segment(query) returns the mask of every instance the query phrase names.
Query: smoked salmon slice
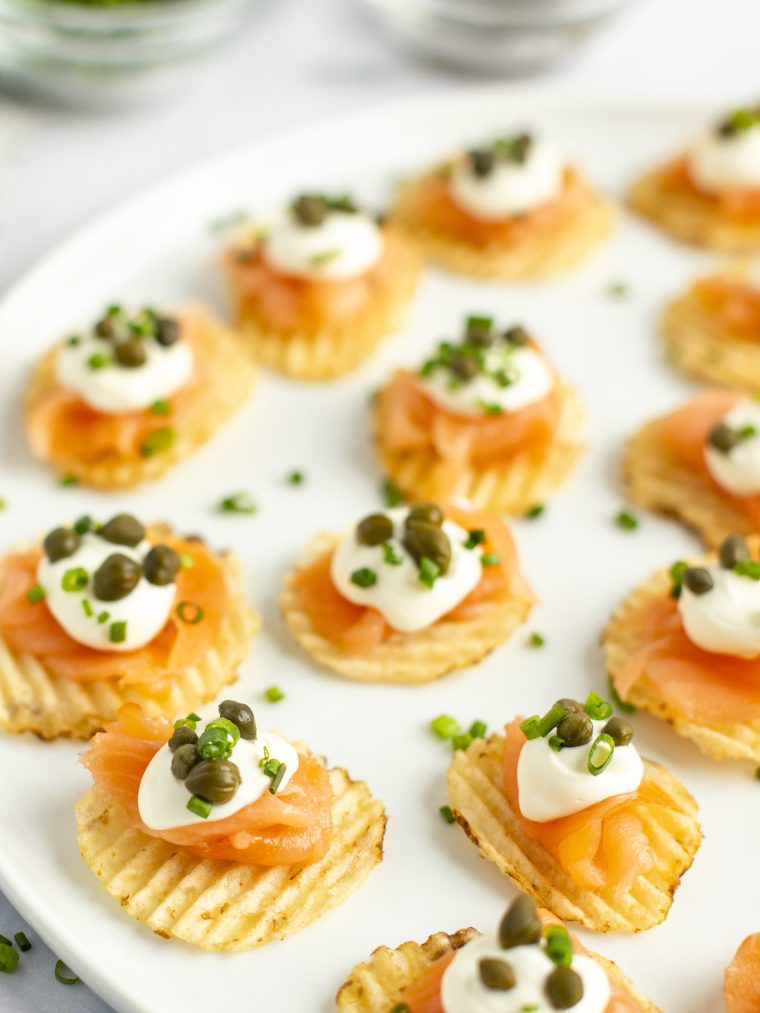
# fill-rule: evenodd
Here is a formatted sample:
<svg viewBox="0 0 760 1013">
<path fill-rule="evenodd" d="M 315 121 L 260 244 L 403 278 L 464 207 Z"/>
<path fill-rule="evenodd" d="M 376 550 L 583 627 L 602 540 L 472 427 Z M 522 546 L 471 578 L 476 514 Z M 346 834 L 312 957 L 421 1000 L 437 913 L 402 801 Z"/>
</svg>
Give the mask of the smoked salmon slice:
<svg viewBox="0 0 760 1013">
<path fill-rule="evenodd" d="M 660 169 L 658 175 L 662 184 L 674 190 L 693 194 L 714 204 L 719 213 L 737 224 L 755 224 L 760 222 L 760 188 L 729 188 L 716 192 L 706 192 L 699 187 L 690 170 L 688 159 L 683 155 Z"/>
<path fill-rule="evenodd" d="M 503 759 L 504 787 L 507 800 L 518 819 L 522 832 L 548 850 L 581 890 L 610 890 L 621 894 L 626 892 L 638 877 L 652 867 L 654 855 L 642 818 L 649 806 L 672 806 L 672 800 L 645 775 L 640 787 L 634 792 L 614 796 L 571 815 L 543 823 L 527 820 L 520 815 L 517 767 L 520 752 L 526 740 L 520 726 L 520 718 L 506 726 Z"/>
<path fill-rule="evenodd" d="M 146 834 L 179 846 L 199 857 L 266 866 L 305 864 L 319 860 L 326 853 L 332 834 L 332 790 L 325 766 L 312 756 L 299 754 L 299 766 L 286 788 L 274 795 L 267 791 L 257 800 L 225 819 L 158 831 L 150 829 L 140 819 L 137 800 L 141 779 L 151 759 L 172 734 L 172 725 L 164 719 L 146 719 L 137 705 L 127 704 L 119 710 L 117 721 L 93 738 L 81 761 L 91 774 L 96 785 L 121 807 L 129 823 Z"/>
<path fill-rule="evenodd" d="M 726 1013 L 756 1013 L 760 1008 L 760 933 L 755 933 L 746 937 L 740 945 L 729 966 L 724 973 L 724 993 Z"/>
<path fill-rule="evenodd" d="M 225 576 L 220 563 L 211 551 L 198 541 L 171 536 L 161 537 L 162 542 L 193 562 L 191 566 L 181 566 L 176 578 L 177 591 L 175 601 L 166 624 L 152 641 L 138 650 L 125 652 L 101 651 L 82 645 L 68 635 L 53 616 L 44 600 L 31 603 L 26 594 L 37 582 L 36 573 L 42 549 L 10 553 L 0 563 L 0 635 L 14 652 L 33 655 L 53 675 L 79 682 L 116 678 L 120 685 L 142 684 L 160 693 L 167 680 L 198 663 L 215 642 L 226 610 L 229 594 Z M 202 618 L 196 622 L 186 622 L 180 617 L 177 606 L 186 601 L 200 609 Z"/>
<path fill-rule="evenodd" d="M 760 340 L 760 290 L 744 279 L 717 275 L 698 280 L 692 287 L 692 295 L 703 308 L 715 316 L 722 335 L 739 337 L 746 339 Z"/>
</svg>

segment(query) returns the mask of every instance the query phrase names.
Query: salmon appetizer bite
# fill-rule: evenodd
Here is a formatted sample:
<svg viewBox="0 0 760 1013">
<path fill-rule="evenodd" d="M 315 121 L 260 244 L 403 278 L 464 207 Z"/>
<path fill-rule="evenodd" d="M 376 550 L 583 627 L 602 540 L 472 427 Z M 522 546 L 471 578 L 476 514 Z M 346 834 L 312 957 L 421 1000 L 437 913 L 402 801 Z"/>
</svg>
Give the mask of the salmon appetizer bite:
<svg viewBox="0 0 760 1013">
<path fill-rule="evenodd" d="M 553 914 L 600 932 L 645 930 L 664 921 L 683 873 L 689 868 L 701 842 L 696 803 L 676 777 L 656 763 L 641 758 L 634 743 L 634 729 L 626 719 L 614 716 L 611 705 L 592 692 L 584 703 L 568 698 L 557 701 L 544 715 L 511 721 L 502 733 L 473 741 L 466 750 L 456 750 L 447 776 L 451 811 L 481 853 Z"/>
<path fill-rule="evenodd" d="M 734 389 L 710 389 L 699 393 L 680 408 L 648 423 L 630 439 L 624 451 L 623 470 L 629 498 L 638 505 L 673 516 L 697 531 L 709 547 L 717 547 L 728 534 L 739 532 L 747 534 L 760 530 L 760 401 L 746 392 Z"/>
<path fill-rule="evenodd" d="M 329 768 L 304 747 L 273 732 L 260 732 L 249 705 L 229 700 L 222 703 L 215 718 L 205 721 L 194 712 L 172 724 L 164 718 L 148 718 L 136 704 L 125 704 L 104 732 L 97 734 L 81 758 L 95 785 L 77 804 L 78 841 L 83 858 L 107 890 L 131 916 L 161 936 L 177 938 L 209 950 L 247 950 L 298 931 L 343 901 L 361 885 L 381 858 L 386 819 L 383 806 L 362 782 L 353 782 L 342 768 Z"/>
<path fill-rule="evenodd" d="M 460 342 L 443 341 L 417 371 L 399 370 L 379 392 L 374 402 L 374 438 L 382 467 L 408 499 L 464 499 L 478 508 L 520 515 L 543 503 L 566 479 L 585 446 L 585 420 L 576 392 L 556 372 L 542 349 L 526 330 L 518 324 L 501 331 L 491 317 L 468 317 Z"/>
<path fill-rule="evenodd" d="M 86 738 L 113 718 L 126 701 L 138 703 L 149 716 L 173 715 L 178 707 L 187 710 L 214 698 L 224 685 L 234 680 L 260 619 L 242 597 L 240 564 L 231 552 L 215 553 L 196 536 L 182 537 L 163 524 L 146 527 L 132 515 L 118 514 L 101 525 L 88 516 L 49 532 L 40 545 L 16 549 L 0 560 L 0 724 L 10 732 L 31 731 L 48 740 L 60 736 Z"/>
<path fill-rule="evenodd" d="M 672 301 L 666 308 L 661 321 L 661 336 L 667 357 L 683 371 L 698 378 L 730 386 L 760 389 L 760 279 L 744 264 L 737 264 L 712 273 L 695 281 L 684 294 Z"/>
<path fill-rule="evenodd" d="M 347 197 L 307 194 L 299 196 L 281 216 L 261 227 L 242 227 L 224 257 L 236 309 L 237 321 L 257 359 L 273 369 L 304 380 L 328 379 L 347 373 L 370 356 L 378 344 L 398 327 L 415 289 L 419 268 L 419 256 L 397 228 L 377 222 Z"/>
<path fill-rule="evenodd" d="M 576 1013 L 659 1013 L 658 1007 L 642 996 L 612 961 L 590 952 L 546 909 L 538 909 L 532 897 L 521 893 L 510 905 L 495 932 L 481 934 L 470 927 L 451 935 L 439 931 L 423 943 L 407 942 L 392 950 L 380 946 L 366 963 L 356 966 L 336 997 L 338 1013 L 480 1013 L 486 1010 L 496 1013 L 552 1013 L 557 1010 L 572 1010 Z"/>
<path fill-rule="evenodd" d="M 695 741 L 701 750 L 715 759 L 746 758 L 760 763 L 760 627 L 757 620 L 760 609 L 760 536 L 731 535 L 721 544 L 718 553 L 688 561 L 679 560 L 667 569 L 660 570 L 628 596 L 610 621 L 602 640 L 608 671 L 620 698 L 667 719 L 678 733 Z"/>
<path fill-rule="evenodd" d="M 744 939 L 724 973 L 724 997 L 726 1013 L 756 1013 L 760 1008 L 760 933 L 753 933 Z"/>
<path fill-rule="evenodd" d="M 611 206 L 594 191 L 577 168 L 564 161 L 549 145 L 531 134 L 523 133 L 499 138 L 473 150 L 460 153 L 403 186 L 389 219 L 411 235 L 426 258 L 451 271 L 476 277 L 511 279 L 535 277 L 560 272 L 576 265 L 611 231 L 613 216 Z"/>
<path fill-rule="evenodd" d="M 727 252 L 748 253 L 760 250 L 760 106 L 736 108 L 699 136 L 681 153 L 664 165 L 649 171 L 636 181 L 629 192 L 629 205 L 676 239 L 703 247 Z"/>
<path fill-rule="evenodd" d="M 499 516 L 428 503 L 371 514 L 339 536 L 324 534 L 313 540 L 300 561 L 286 579 L 280 606 L 292 634 L 315 661 L 345 677 L 369 682 L 422 683 L 475 663 L 501 643 L 524 621 L 535 599 L 520 569 L 512 536 Z"/>
<path fill-rule="evenodd" d="M 172 315 L 146 308 L 134 312 L 113 304 L 88 332 L 71 335 L 48 352 L 34 367 L 25 396 L 25 425 L 32 452 L 68 479 L 102 489 L 126 488 L 159 477 L 206 442 L 244 402 L 253 386 L 254 365 L 234 336 L 213 322 L 202 308 L 191 308 Z"/>
</svg>

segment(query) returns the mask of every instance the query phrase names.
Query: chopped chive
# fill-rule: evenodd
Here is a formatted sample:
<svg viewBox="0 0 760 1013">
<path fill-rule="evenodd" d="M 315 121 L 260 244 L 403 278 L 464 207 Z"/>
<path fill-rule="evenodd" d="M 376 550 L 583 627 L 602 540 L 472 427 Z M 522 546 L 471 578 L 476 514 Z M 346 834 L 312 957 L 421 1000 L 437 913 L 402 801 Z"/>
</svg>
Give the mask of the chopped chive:
<svg viewBox="0 0 760 1013">
<path fill-rule="evenodd" d="M 738 560 L 733 567 L 733 571 L 739 575 L 744 576 L 756 581 L 760 579 L 760 562 L 752 560 Z"/>
<path fill-rule="evenodd" d="M 26 594 L 27 599 L 30 603 L 35 604 L 46 598 L 46 593 L 44 587 L 38 583 L 29 588 Z"/>
<path fill-rule="evenodd" d="M 440 567 L 430 558 L 424 556 L 420 559 L 418 573 L 420 582 L 425 586 L 430 589 L 434 587 L 436 579 L 440 576 Z"/>
<path fill-rule="evenodd" d="M 497 403 L 484 401 L 485 400 L 478 400 L 477 405 L 485 415 L 496 416 L 504 414 L 502 406 Z"/>
<path fill-rule="evenodd" d="M 66 340 L 66 344 L 70 347 L 77 347 L 81 344 L 82 340 L 81 336 L 77 335 L 70 335 Z"/>
<path fill-rule="evenodd" d="M 625 296 L 629 293 L 629 289 L 626 283 L 622 281 L 616 281 L 608 284 L 606 291 L 609 296 L 617 298 L 621 298 Z"/>
<path fill-rule="evenodd" d="M 169 449 L 175 440 L 176 432 L 172 427 L 164 427 L 153 430 L 144 442 L 140 450 L 144 456 L 151 456 Z"/>
<path fill-rule="evenodd" d="M 23 952 L 27 952 L 32 949 L 32 944 L 26 935 L 22 930 L 13 935 L 19 949 Z"/>
<path fill-rule="evenodd" d="M 251 515 L 257 513 L 257 505 L 251 496 L 245 492 L 238 492 L 223 498 L 219 504 L 219 509 L 223 512 Z"/>
<path fill-rule="evenodd" d="M 60 487 L 70 487 L 78 485 L 78 480 L 75 475 L 68 473 L 59 477 L 58 482 Z"/>
<path fill-rule="evenodd" d="M 405 1002 L 395 1003 L 390 1012 L 391 1013 L 412 1013 L 411 1008 Z"/>
<path fill-rule="evenodd" d="M 402 564 L 403 558 L 394 549 L 390 543 L 382 543 L 381 547 L 383 552 L 384 562 L 389 565 L 397 566 Z"/>
<path fill-rule="evenodd" d="M 564 739 L 557 735 L 551 735 L 548 740 L 548 744 L 554 751 L 558 752 L 565 748 L 566 743 Z"/>
<path fill-rule="evenodd" d="M 105 368 L 111 361 L 111 357 L 102 352 L 95 352 L 87 358 L 86 362 L 89 369 L 95 371 Z"/>
<path fill-rule="evenodd" d="M 613 711 L 612 706 L 592 690 L 585 701 L 584 708 L 585 712 L 594 720 L 605 720 L 611 716 Z"/>
<path fill-rule="evenodd" d="M 444 806 L 439 807 L 439 813 L 445 822 L 449 824 L 454 824 L 455 820 L 451 807 L 447 805 L 442 805 Z"/>
<path fill-rule="evenodd" d="M 191 712 L 191 713 L 187 715 L 188 720 L 194 721 L 196 723 L 202 720 L 201 716 L 195 712 Z"/>
<path fill-rule="evenodd" d="M 205 819 L 209 816 L 212 810 L 212 804 L 206 800 L 194 795 L 188 800 L 186 808 L 196 815 Z"/>
<path fill-rule="evenodd" d="M 623 700 L 619 695 L 615 687 L 611 677 L 609 677 L 608 684 L 609 694 L 615 706 L 623 713 L 631 713 L 635 712 L 636 708 L 633 704 Z"/>
<path fill-rule="evenodd" d="M 614 741 L 608 733 L 601 732 L 594 741 L 589 752 L 587 764 L 587 769 L 592 775 L 596 776 L 602 773 L 609 765 L 612 759 L 614 753 L 615 745 Z"/>
<path fill-rule="evenodd" d="M 465 750 L 469 747 L 473 740 L 473 736 L 468 732 L 465 732 L 454 735 L 451 740 L 452 748 L 453 751 L 461 750 Z"/>
<path fill-rule="evenodd" d="M 269 687 L 265 690 L 265 696 L 268 701 L 275 703 L 284 699 L 286 694 L 278 687 L 273 685 Z"/>
<path fill-rule="evenodd" d="M 9 938 L 4 935 L 0 933 L 0 945 L 13 946 L 12 942 Z"/>
<path fill-rule="evenodd" d="M 323 251 L 313 255 L 310 259 L 310 263 L 314 266 L 322 266 L 332 261 L 341 255 L 341 251 L 338 247 L 330 250 Z"/>
<path fill-rule="evenodd" d="M 500 564 L 500 556 L 495 553 L 486 553 L 481 558 L 481 565 L 485 568 L 497 566 Z"/>
<path fill-rule="evenodd" d="M 73 525 L 73 530 L 81 535 L 86 533 L 93 528 L 93 523 L 92 518 L 88 515 L 83 515 L 76 520 Z"/>
<path fill-rule="evenodd" d="M 19 954 L 9 942 L 7 943 L 0 943 L 0 972 L 9 974 L 14 972 L 19 961 Z"/>
<path fill-rule="evenodd" d="M 7 507 L 7 503 L 5 499 L 0 499 L 0 512 L 4 511 Z"/>
<path fill-rule="evenodd" d="M 80 978 L 66 965 L 64 961 L 59 959 L 55 965 L 54 973 L 56 980 L 65 985 L 73 985 L 79 982 Z"/>
<path fill-rule="evenodd" d="M 122 643 L 126 640 L 127 624 L 125 621 L 116 621 L 111 624 L 109 628 L 109 641 L 113 643 Z"/>
<path fill-rule="evenodd" d="M 683 578 L 686 571 L 689 567 L 688 563 L 684 561 L 677 561 L 670 567 L 669 574 L 672 582 L 671 597 L 676 598 L 680 597 L 682 589 Z"/>
<path fill-rule="evenodd" d="M 192 556 L 186 553 L 182 553 L 180 556 L 180 563 L 183 568 L 191 568 L 196 564 Z"/>
<path fill-rule="evenodd" d="M 450 739 L 460 731 L 460 723 L 453 717 L 446 714 L 442 714 L 431 721 L 430 726 L 435 735 L 444 740 Z"/>
<path fill-rule="evenodd" d="M 557 703 L 547 712 L 541 718 L 537 715 L 528 718 L 521 722 L 520 727 L 527 739 L 532 739 L 541 737 L 545 737 L 555 729 L 568 712 L 561 704 Z"/>
<path fill-rule="evenodd" d="M 61 586 L 64 591 L 71 592 L 81 591 L 87 585 L 89 577 L 87 570 L 82 567 L 76 567 L 65 571 L 61 581 Z"/>
<path fill-rule="evenodd" d="M 111 614 L 107 611 L 101 611 L 97 617 L 97 621 L 99 624 L 103 624 L 109 620 Z"/>
<path fill-rule="evenodd" d="M 298 470 L 293 470 L 295 471 L 290 472 L 287 478 L 288 483 L 292 485 L 299 485 L 303 484 L 305 480 L 305 476 L 303 472 Z"/>
<path fill-rule="evenodd" d="M 527 511 L 526 516 L 529 519 L 537 519 L 544 513 L 546 508 L 544 504 L 536 504 Z"/>
<path fill-rule="evenodd" d="M 397 506 L 403 503 L 405 498 L 401 490 L 395 482 L 388 478 L 383 481 L 381 488 L 382 495 L 386 506 L 390 508 Z"/>
<path fill-rule="evenodd" d="M 465 328 L 465 332 L 468 333 L 474 331 L 491 331 L 494 321 L 492 317 L 473 315 L 466 317 Z"/>
<path fill-rule="evenodd" d="M 629 512 L 625 510 L 621 510 L 615 517 L 615 523 L 624 530 L 629 530 L 629 531 L 637 529 L 639 525 L 638 519 Z"/>
<path fill-rule="evenodd" d="M 189 601 L 181 601 L 176 608 L 177 614 L 182 621 L 191 625 L 201 622 L 204 616 L 204 611 L 202 607 L 196 603 Z"/>
<path fill-rule="evenodd" d="M 529 740 L 540 738 L 541 734 L 539 728 L 539 723 L 540 719 L 539 715 L 533 715 L 523 720 L 519 726 L 526 738 Z"/>
<path fill-rule="evenodd" d="M 374 586 L 377 582 L 377 575 L 375 571 L 366 567 L 362 567 L 352 572 L 350 576 L 350 581 L 357 586 L 363 588 L 368 588 Z"/>
<path fill-rule="evenodd" d="M 749 439 L 757 434 L 757 429 L 754 425 L 748 424 L 738 429 L 737 434 L 740 439 Z"/>
<path fill-rule="evenodd" d="M 533 632 L 530 636 L 529 641 L 530 645 L 535 648 L 539 648 L 545 645 L 545 639 L 543 635 L 538 632 Z"/>
<path fill-rule="evenodd" d="M 269 792 L 274 795 L 280 787 L 286 771 L 286 763 L 281 762 L 273 778 L 269 787 Z"/>
<path fill-rule="evenodd" d="M 82 604 L 83 610 L 85 614 L 88 618 L 93 616 L 94 614 L 91 603 L 88 598 L 82 598 Z"/>
<path fill-rule="evenodd" d="M 150 410 L 154 415 L 165 416 L 169 414 L 171 410 L 171 406 L 169 401 L 165 399 L 158 399 L 150 405 Z"/>
<path fill-rule="evenodd" d="M 555 965 L 562 967 L 569 967 L 572 961 L 573 953 L 573 947 L 568 933 L 564 926 L 556 925 L 549 925 L 542 931 L 546 941 L 545 952 Z"/>
<path fill-rule="evenodd" d="M 468 549 L 472 549 L 484 543 L 486 539 L 485 531 L 482 529 L 472 529 L 468 531 L 468 536 L 464 543 L 464 547 Z"/>
<path fill-rule="evenodd" d="M 473 739 L 482 738 L 486 735 L 487 729 L 486 723 L 481 720 L 474 720 L 467 732 L 472 736 Z"/>
</svg>

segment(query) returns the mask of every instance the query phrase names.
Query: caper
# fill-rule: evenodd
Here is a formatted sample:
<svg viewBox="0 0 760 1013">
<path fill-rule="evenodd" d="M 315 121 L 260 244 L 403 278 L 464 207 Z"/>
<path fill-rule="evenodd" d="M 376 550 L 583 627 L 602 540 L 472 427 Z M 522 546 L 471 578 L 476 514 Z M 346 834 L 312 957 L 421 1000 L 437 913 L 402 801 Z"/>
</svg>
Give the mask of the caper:
<svg viewBox="0 0 760 1013">
<path fill-rule="evenodd" d="M 145 537 L 145 530 L 143 526 L 134 516 L 127 514 L 117 514 L 102 526 L 98 531 L 99 536 L 111 543 L 133 547 L 138 545 Z"/>
<path fill-rule="evenodd" d="M 500 924 L 498 934 L 501 947 L 505 949 L 528 944 L 538 943 L 542 935 L 542 925 L 537 913 L 536 902 L 526 894 L 521 894 L 510 905 Z"/>
<path fill-rule="evenodd" d="M 93 580 L 93 591 L 96 598 L 103 601 L 115 601 L 126 597 L 136 586 L 140 579 L 141 569 L 140 565 L 131 558 L 121 553 L 116 553 L 109 556 L 94 573 Z"/>
<path fill-rule="evenodd" d="M 407 516 L 406 524 L 409 525 L 417 521 L 424 521 L 438 526 L 442 525 L 444 518 L 443 512 L 435 503 L 420 503 L 411 507 Z"/>
<path fill-rule="evenodd" d="M 688 567 L 684 573 L 683 578 L 683 583 L 694 595 L 701 595 L 708 592 L 713 588 L 714 584 L 712 577 L 708 569 L 701 567 Z"/>
<path fill-rule="evenodd" d="M 480 178 L 487 177 L 493 170 L 495 159 L 493 151 L 486 149 L 477 149 L 470 151 L 468 156 L 471 169 L 474 175 Z"/>
<path fill-rule="evenodd" d="M 385 514 L 375 513 L 364 518 L 357 527 L 357 541 L 361 544 L 368 546 L 375 546 L 388 541 L 393 536 L 393 525 L 390 519 Z"/>
<path fill-rule="evenodd" d="M 485 988 L 492 990 L 510 990 L 516 986 L 516 976 L 512 967 L 508 962 L 495 958 L 484 958 L 479 961 L 478 968 L 480 979 Z"/>
<path fill-rule="evenodd" d="M 469 320 L 466 326 L 465 335 L 465 341 L 469 344 L 473 344 L 482 347 L 488 347 L 493 344 L 494 336 L 489 319 L 483 319 L 475 317 Z"/>
<path fill-rule="evenodd" d="M 504 332 L 504 339 L 510 344 L 517 346 L 524 346 L 528 344 L 530 340 L 530 336 L 526 330 L 521 325 L 516 325 L 511 327 Z"/>
<path fill-rule="evenodd" d="M 709 432 L 708 441 L 711 446 L 723 453 L 729 453 L 736 446 L 740 439 L 739 434 L 733 429 L 724 423 L 720 423 Z"/>
<path fill-rule="evenodd" d="M 114 348 L 114 356 L 119 365 L 129 368 L 136 368 L 145 364 L 147 357 L 145 348 L 141 339 L 137 337 L 132 337 L 115 343 Z"/>
<path fill-rule="evenodd" d="M 72 555 L 80 545 L 80 535 L 72 529 L 60 527 L 50 532 L 45 538 L 43 544 L 44 550 L 51 563 Z"/>
<path fill-rule="evenodd" d="M 234 795 L 241 782 L 240 772 L 236 764 L 228 760 L 208 760 L 200 762 L 193 766 L 185 780 L 185 785 L 189 792 L 200 797 L 213 804 L 222 804 L 230 800 Z"/>
<path fill-rule="evenodd" d="M 97 322 L 94 328 L 94 333 L 99 337 L 109 339 L 113 337 L 116 329 L 114 316 L 110 315 L 106 315 Z"/>
<path fill-rule="evenodd" d="M 630 722 L 623 718 L 615 716 L 608 720 L 601 732 L 610 735 L 614 742 L 615 746 L 622 746 L 627 745 L 633 740 L 634 731 Z"/>
<path fill-rule="evenodd" d="M 293 213 L 299 224 L 306 226 L 318 226 L 322 224 L 327 216 L 328 212 L 328 207 L 326 202 L 323 197 L 312 195 L 300 195 L 293 204 Z"/>
<path fill-rule="evenodd" d="M 157 343 L 164 347 L 168 347 L 176 343 L 180 335 L 180 328 L 179 323 L 176 319 L 169 317 L 157 316 L 155 319 L 155 339 Z"/>
<path fill-rule="evenodd" d="M 171 773 L 178 779 L 184 781 L 193 769 L 200 761 L 200 756 L 196 744 L 192 742 L 188 742 L 179 746 L 174 752 L 171 763 Z"/>
<path fill-rule="evenodd" d="M 254 740 L 257 735 L 256 722 L 251 708 L 245 704 L 230 700 L 226 700 L 219 705 L 219 711 L 220 717 L 227 719 L 237 726 L 243 739 Z"/>
<path fill-rule="evenodd" d="M 571 967 L 563 966 L 558 966 L 549 974 L 545 985 L 546 993 L 554 1009 L 569 1009 L 579 1003 L 583 997 L 584 992 L 582 979 Z"/>
<path fill-rule="evenodd" d="M 194 729 L 187 725 L 180 725 L 174 732 L 168 742 L 169 747 L 172 751 L 176 751 L 180 747 L 185 745 L 198 743 L 198 736 Z"/>
<path fill-rule="evenodd" d="M 143 570 L 146 580 L 155 585 L 164 586 L 173 582 L 181 566 L 181 560 L 177 552 L 168 546 L 160 544 L 150 550 L 143 561 Z"/>
<path fill-rule="evenodd" d="M 573 698 L 561 698 L 555 702 L 555 707 L 557 704 L 563 707 L 568 714 L 579 712 L 584 712 L 584 704 L 581 702 Z"/>
<path fill-rule="evenodd" d="M 727 569 L 733 569 L 737 562 L 748 560 L 750 557 L 750 552 L 749 547 L 744 537 L 738 534 L 732 534 L 725 539 L 722 543 L 719 550 L 719 558 L 721 566 Z"/>
<path fill-rule="evenodd" d="M 473 379 L 480 371 L 480 367 L 478 363 L 472 356 L 456 354 L 451 358 L 449 365 L 450 370 L 455 376 L 464 381 Z"/>
<path fill-rule="evenodd" d="M 560 722 L 555 732 L 564 742 L 567 747 L 583 746 L 591 740 L 593 733 L 593 724 L 589 715 L 581 711 L 569 713 Z"/>
<path fill-rule="evenodd" d="M 451 559 L 451 546 L 448 538 L 441 528 L 432 523 L 419 520 L 407 526 L 403 538 L 403 546 L 419 566 L 422 558 L 429 558 L 437 567 L 441 575 L 447 573 Z"/>
</svg>

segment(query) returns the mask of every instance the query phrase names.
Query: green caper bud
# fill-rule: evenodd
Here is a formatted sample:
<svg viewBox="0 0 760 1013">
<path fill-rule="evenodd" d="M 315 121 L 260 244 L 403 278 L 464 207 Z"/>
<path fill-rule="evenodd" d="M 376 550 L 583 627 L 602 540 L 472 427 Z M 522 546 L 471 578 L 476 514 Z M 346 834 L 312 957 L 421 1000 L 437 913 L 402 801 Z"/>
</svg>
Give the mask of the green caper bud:
<svg viewBox="0 0 760 1013">
<path fill-rule="evenodd" d="M 121 341 L 116 342 L 114 346 L 114 355 L 116 360 L 119 365 L 129 368 L 136 368 L 145 364 L 147 358 L 147 354 L 144 345 L 140 338 L 136 337 L 132 337 Z"/>
<path fill-rule="evenodd" d="M 601 732 L 610 735 L 614 742 L 615 746 L 622 746 L 627 745 L 633 740 L 634 731 L 630 722 L 623 718 L 615 716 L 608 720 Z"/>
<path fill-rule="evenodd" d="M 158 344 L 164 347 L 168 347 L 176 343 L 180 335 L 180 329 L 179 322 L 175 319 L 171 317 L 157 316 L 155 319 L 155 339 Z"/>
<path fill-rule="evenodd" d="M 241 782 L 240 772 L 236 764 L 228 760 L 203 760 L 193 766 L 185 780 L 185 786 L 191 794 L 196 795 L 210 803 L 218 805 L 229 801 L 234 795 Z"/>
<path fill-rule="evenodd" d="M 435 503 L 421 503 L 411 507 L 407 516 L 406 524 L 409 525 L 417 521 L 424 521 L 438 526 L 442 525 L 444 518 L 443 512 Z"/>
<path fill-rule="evenodd" d="M 727 569 L 733 569 L 736 563 L 750 559 L 750 550 L 745 538 L 738 534 L 732 534 L 725 539 L 721 545 L 719 551 L 719 559 L 721 566 Z"/>
<path fill-rule="evenodd" d="M 520 347 L 527 345 L 530 340 L 530 336 L 523 326 L 516 325 L 504 331 L 504 339 L 510 344 Z"/>
<path fill-rule="evenodd" d="M 461 380 L 466 381 L 473 379 L 480 371 L 480 367 L 478 363 L 472 356 L 456 354 L 450 360 L 449 367 L 452 373 Z"/>
<path fill-rule="evenodd" d="M 561 698 L 555 702 L 555 706 L 558 705 L 562 706 L 568 714 L 580 712 L 584 712 L 584 704 L 581 702 L 573 698 Z"/>
<path fill-rule="evenodd" d="M 171 763 L 171 771 L 175 778 L 184 781 L 193 769 L 200 761 L 200 756 L 196 744 L 192 742 L 188 742 L 179 746 L 174 752 Z"/>
<path fill-rule="evenodd" d="M 218 706 L 220 717 L 227 719 L 237 726 L 243 739 L 252 740 L 256 739 L 257 731 L 254 715 L 250 707 L 245 704 L 230 700 L 226 700 Z"/>
<path fill-rule="evenodd" d="M 388 541 L 393 536 L 393 525 L 391 521 L 385 514 L 375 513 L 364 518 L 357 527 L 357 541 L 361 544 L 368 546 L 376 546 Z"/>
<path fill-rule="evenodd" d="M 115 335 L 116 329 L 115 318 L 111 315 L 106 315 L 95 323 L 94 331 L 95 335 L 102 338 L 109 339 Z"/>
<path fill-rule="evenodd" d="M 476 177 L 483 178 L 491 174 L 495 163 L 495 154 L 489 149 L 476 149 L 469 152 L 468 157 L 469 162 L 472 172 Z"/>
<path fill-rule="evenodd" d="M 583 746 L 591 740 L 593 733 L 593 724 L 589 715 L 583 712 L 571 712 L 562 719 L 556 729 L 556 733 L 564 742 L 567 747 Z"/>
<path fill-rule="evenodd" d="M 547 996 L 555 1009 L 569 1009 L 578 1004 L 583 997 L 584 992 L 582 979 L 571 967 L 563 966 L 557 966 L 549 975 L 546 980 L 545 988 Z"/>
<path fill-rule="evenodd" d="M 146 556 L 143 562 L 143 572 L 146 579 L 153 585 L 164 586 L 173 582 L 181 566 L 181 561 L 178 554 L 168 546 L 162 544 L 153 547 Z"/>
<path fill-rule="evenodd" d="M 720 423 L 711 430 L 708 436 L 708 443 L 717 450 L 723 453 L 729 453 L 736 446 L 740 439 L 739 434 L 733 429 L 724 423 Z"/>
<path fill-rule="evenodd" d="M 298 223 L 304 226 L 318 226 L 322 224 L 327 216 L 329 208 L 323 197 L 316 195 L 302 195 L 297 198 L 292 207 L 293 213 Z"/>
<path fill-rule="evenodd" d="M 141 566 L 131 558 L 121 553 L 116 553 L 109 556 L 93 574 L 93 591 L 96 598 L 102 601 L 117 601 L 127 596 L 136 586 L 140 579 L 141 573 Z"/>
<path fill-rule="evenodd" d="M 174 732 L 168 742 L 169 747 L 173 752 L 182 746 L 197 743 L 198 739 L 197 733 L 188 725 L 180 725 Z"/>
<path fill-rule="evenodd" d="M 451 546 L 447 536 L 440 527 L 433 523 L 419 520 L 406 527 L 402 544 L 418 565 L 423 558 L 429 558 L 438 568 L 439 572 L 442 576 L 447 573 L 451 559 Z"/>
<path fill-rule="evenodd" d="M 536 902 L 526 894 L 520 894 L 511 904 L 500 923 L 498 934 L 501 947 L 507 949 L 517 946 L 536 943 L 540 941 L 542 934 L 542 925 L 537 913 Z"/>
<path fill-rule="evenodd" d="M 688 567 L 683 576 L 683 583 L 694 595 L 701 595 L 708 592 L 713 588 L 714 584 L 712 577 L 708 569 L 701 567 Z"/>
<path fill-rule="evenodd" d="M 72 529 L 60 527 L 50 532 L 45 538 L 43 544 L 44 551 L 51 563 L 72 555 L 80 545 L 80 535 Z"/>
<path fill-rule="evenodd" d="M 136 547 L 145 537 L 145 530 L 143 526 L 134 516 L 127 514 L 117 514 L 102 526 L 98 531 L 99 536 L 112 543 L 132 547 Z"/>
<path fill-rule="evenodd" d="M 505 991 L 514 988 L 516 984 L 516 976 L 512 967 L 508 962 L 495 958 L 482 958 L 477 965 L 481 982 L 487 989 Z"/>
</svg>

